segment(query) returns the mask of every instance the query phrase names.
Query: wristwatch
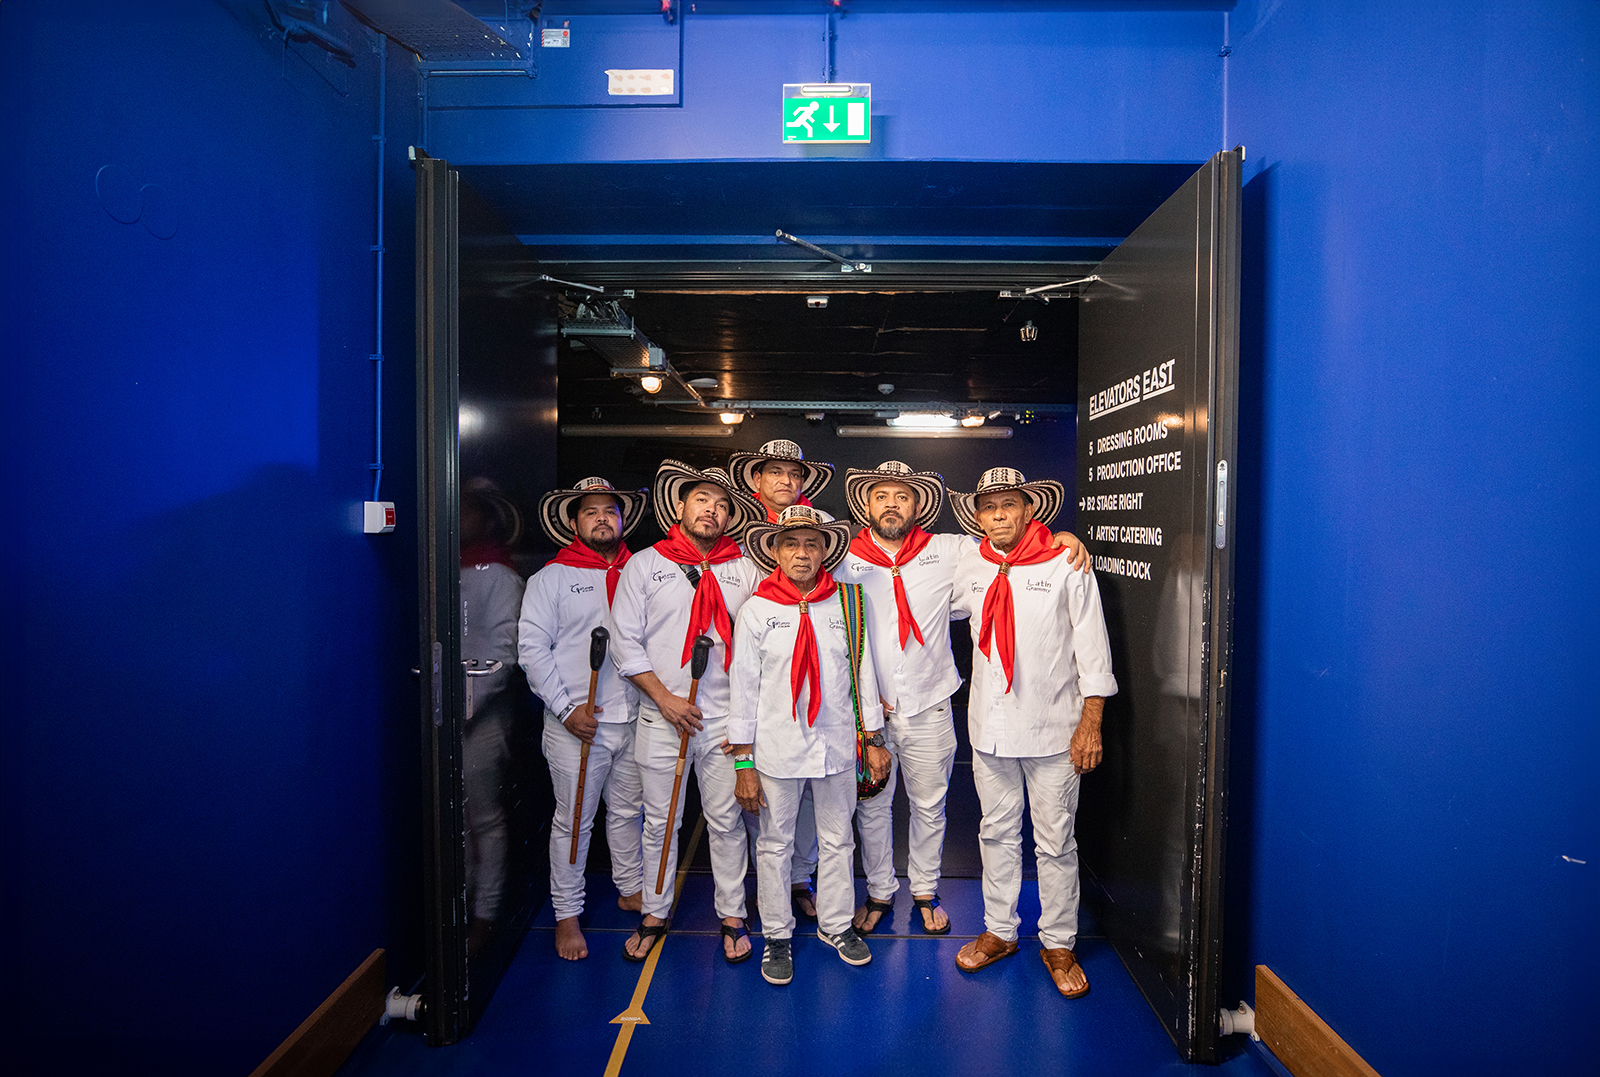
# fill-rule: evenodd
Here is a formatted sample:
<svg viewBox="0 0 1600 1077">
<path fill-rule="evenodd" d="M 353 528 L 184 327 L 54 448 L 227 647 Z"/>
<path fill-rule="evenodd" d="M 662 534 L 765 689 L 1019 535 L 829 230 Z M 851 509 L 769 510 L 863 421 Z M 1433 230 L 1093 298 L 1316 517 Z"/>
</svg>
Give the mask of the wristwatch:
<svg viewBox="0 0 1600 1077">
<path fill-rule="evenodd" d="M 863 741 L 864 745 L 871 747 L 885 748 L 886 744 L 882 731 L 875 731 L 866 736 Z"/>
</svg>

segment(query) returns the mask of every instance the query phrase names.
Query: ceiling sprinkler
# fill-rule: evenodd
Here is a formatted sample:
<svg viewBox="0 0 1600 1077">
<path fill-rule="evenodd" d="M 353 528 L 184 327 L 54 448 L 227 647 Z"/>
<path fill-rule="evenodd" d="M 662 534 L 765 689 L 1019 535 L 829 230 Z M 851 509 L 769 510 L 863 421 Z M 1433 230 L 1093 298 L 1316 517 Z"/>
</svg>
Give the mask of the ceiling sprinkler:
<svg viewBox="0 0 1600 1077">
<path fill-rule="evenodd" d="M 1037 328 L 1030 319 L 1020 330 L 1021 340 L 1026 343 L 1031 343 L 1037 340 L 1039 333 Z"/>
</svg>

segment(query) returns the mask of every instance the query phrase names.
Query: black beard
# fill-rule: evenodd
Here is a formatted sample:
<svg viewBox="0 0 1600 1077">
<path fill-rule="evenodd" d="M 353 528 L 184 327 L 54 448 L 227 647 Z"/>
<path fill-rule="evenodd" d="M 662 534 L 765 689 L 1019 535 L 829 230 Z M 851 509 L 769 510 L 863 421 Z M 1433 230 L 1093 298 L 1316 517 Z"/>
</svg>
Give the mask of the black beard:
<svg viewBox="0 0 1600 1077">
<path fill-rule="evenodd" d="M 724 533 L 715 529 L 715 525 L 706 525 L 703 530 L 695 530 L 701 525 L 680 521 L 680 528 L 692 538 L 704 542 L 713 543 Z"/>
<path fill-rule="evenodd" d="M 892 542 L 903 540 L 916 525 L 915 519 L 904 519 L 898 526 L 892 527 L 884 526 L 881 517 L 871 523 L 870 528 L 881 539 Z"/>
<path fill-rule="evenodd" d="M 620 547 L 620 538 L 614 536 L 610 541 L 605 542 L 586 540 L 580 540 L 592 550 L 608 560 L 612 559 Z"/>
</svg>

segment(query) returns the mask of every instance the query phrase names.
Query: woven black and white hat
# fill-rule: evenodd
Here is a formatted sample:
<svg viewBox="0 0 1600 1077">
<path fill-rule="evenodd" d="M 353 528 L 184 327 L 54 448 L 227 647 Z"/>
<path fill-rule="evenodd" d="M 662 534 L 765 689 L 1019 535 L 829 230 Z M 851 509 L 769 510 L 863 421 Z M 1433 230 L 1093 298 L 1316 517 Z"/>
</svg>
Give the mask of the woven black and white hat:
<svg viewBox="0 0 1600 1077">
<path fill-rule="evenodd" d="M 730 455 L 729 472 L 741 485 L 741 489 L 753 495 L 758 489 L 756 470 L 767 461 L 784 461 L 798 464 L 804 471 L 803 485 L 800 493 L 809 499 L 814 498 L 830 481 L 834 473 L 834 466 L 828 463 L 805 461 L 799 445 L 789 440 L 777 439 L 764 443 L 757 452 L 735 452 Z"/>
<path fill-rule="evenodd" d="M 852 517 L 863 526 L 871 526 L 867 510 L 869 493 L 872 487 L 882 482 L 891 481 L 902 484 L 912 489 L 918 497 L 916 521 L 924 530 L 931 530 L 941 511 L 945 494 L 944 478 L 939 473 L 928 471 L 915 471 L 903 462 L 892 460 L 879 464 L 874 470 L 846 469 L 844 481 L 845 498 Z"/>
<path fill-rule="evenodd" d="M 973 494 L 950 491 L 950 499 L 952 510 L 962 528 L 969 534 L 982 537 L 985 533 L 976 520 L 976 499 L 980 494 L 1011 490 L 1021 491 L 1033 503 L 1035 520 L 1047 526 L 1053 521 L 1065 502 L 1065 491 L 1062 484 L 1054 480 L 1027 481 L 1021 472 L 1013 468 L 999 467 L 984 471 Z"/>
<path fill-rule="evenodd" d="M 822 533 L 825 542 L 824 567 L 831 570 L 839 564 L 847 553 L 853 527 L 849 522 L 831 522 L 811 506 L 791 505 L 779 514 L 778 522 L 774 524 L 763 522 L 751 525 L 745 535 L 745 553 L 764 570 L 770 572 L 777 567 L 775 548 L 778 537 L 786 532 L 802 529 L 811 529 Z"/>
<path fill-rule="evenodd" d="M 550 491 L 541 498 L 538 507 L 539 522 L 546 536 L 558 546 L 566 546 L 574 540 L 576 534 L 569 509 L 585 496 L 593 494 L 608 494 L 618 501 L 622 516 L 621 537 L 627 537 L 643 519 L 648 496 L 646 491 L 616 490 L 606 479 L 592 476 L 580 480 L 573 488 Z"/>
<path fill-rule="evenodd" d="M 766 512 L 754 497 L 740 490 L 727 472 L 719 468 L 700 470 L 680 461 L 668 458 L 663 460 L 657 472 L 653 488 L 654 511 L 657 522 L 665 535 L 677 522 L 676 509 L 685 492 L 697 483 L 712 483 L 731 494 L 732 506 L 726 534 L 741 541 L 745 530 L 752 522 L 765 520 Z"/>
</svg>

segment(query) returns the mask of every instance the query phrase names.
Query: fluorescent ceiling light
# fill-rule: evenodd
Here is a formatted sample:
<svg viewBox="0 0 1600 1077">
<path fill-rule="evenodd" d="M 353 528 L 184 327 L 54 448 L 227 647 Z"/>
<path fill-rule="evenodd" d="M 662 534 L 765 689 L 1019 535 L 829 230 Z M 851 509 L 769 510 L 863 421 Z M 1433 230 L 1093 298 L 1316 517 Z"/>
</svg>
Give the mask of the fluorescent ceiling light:
<svg viewBox="0 0 1600 1077">
<path fill-rule="evenodd" d="M 957 420 L 948 415 L 940 413 L 911 413 L 903 412 L 896 417 L 887 420 L 889 426 L 897 428 L 924 430 L 957 427 Z"/>
<path fill-rule="evenodd" d="M 730 438 L 735 432 L 733 427 L 707 424 L 687 425 L 614 424 L 564 424 L 559 427 L 559 432 L 562 436 L 575 437 L 628 437 L 651 438 Z"/>
<path fill-rule="evenodd" d="M 870 425 L 842 425 L 836 428 L 836 436 L 851 438 L 909 438 L 1008 439 L 1012 437 L 1012 428 L 1003 426 L 987 426 L 979 428 L 967 428 L 956 426 L 947 428 L 923 429 Z"/>
</svg>

